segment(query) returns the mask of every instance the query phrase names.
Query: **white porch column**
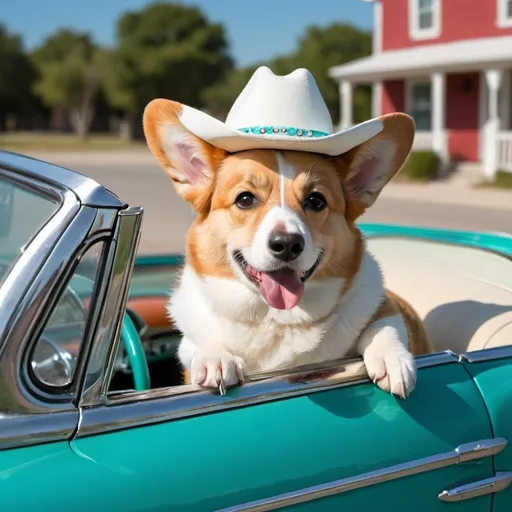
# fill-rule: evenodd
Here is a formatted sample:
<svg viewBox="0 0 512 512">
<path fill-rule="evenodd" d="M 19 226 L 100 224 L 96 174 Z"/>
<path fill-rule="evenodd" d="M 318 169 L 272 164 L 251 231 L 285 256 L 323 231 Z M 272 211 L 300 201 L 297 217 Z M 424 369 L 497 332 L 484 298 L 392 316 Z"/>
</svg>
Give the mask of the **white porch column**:
<svg viewBox="0 0 512 512">
<path fill-rule="evenodd" d="M 353 94 L 353 87 L 351 82 L 345 81 L 340 82 L 340 91 L 341 113 L 341 129 L 346 129 L 353 125 L 353 121 L 352 114 L 353 102 L 352 98 Z"/>
<path fill-rule="evenodd" d="M 372 117 L 380 117 L 382 110 L 382 82 L 373 82 L 372 87 Z"/>
<path fill-rule="evenodd" d="M 489 103 L 488 107 L 489 115 L 489 119 L 486 126 L 485 133 L 486 142 L 485 146 L 484 163 L 484 172 L 485 176 L 488 180 L 492 180 L 496 172 L 497 162 L 497 137 L 500 126 L 499 109 L 499 90 L 502 79 L 502 70 L 498 69 L 490 69 L 485 72 L 487 86 L 489 93 Z"/>
<path fill-rule="evenodd" d="M 432 107 L 432 149 L 438 154 L 443 164 L 448 161 L 448 155 L 445 124 L 446 85 L 445 74 L 440 72 L 437 72 L 431 75 Z"/>
</svg>

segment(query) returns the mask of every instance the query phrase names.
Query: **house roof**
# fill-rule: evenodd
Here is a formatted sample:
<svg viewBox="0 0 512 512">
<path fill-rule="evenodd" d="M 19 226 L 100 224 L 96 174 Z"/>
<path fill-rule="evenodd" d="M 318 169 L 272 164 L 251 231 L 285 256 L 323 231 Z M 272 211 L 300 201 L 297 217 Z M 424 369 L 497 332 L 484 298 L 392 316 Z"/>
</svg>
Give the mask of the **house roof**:
<svg viewBox="0 0 512 512">
<path fill-rule="evenodd" d="M 512 64 L 512 36 L 491 37 L 420 46 L 376 53 L 368 57 L 352 61 L 346 64 L 333 67 L 329 69 L 329 76 L 339 80 L 344 79 L 364 82 L 373 81 L 380 78 L 398 78 L 434 71 L 476 70 L 494 65 Z"/>
</svg>

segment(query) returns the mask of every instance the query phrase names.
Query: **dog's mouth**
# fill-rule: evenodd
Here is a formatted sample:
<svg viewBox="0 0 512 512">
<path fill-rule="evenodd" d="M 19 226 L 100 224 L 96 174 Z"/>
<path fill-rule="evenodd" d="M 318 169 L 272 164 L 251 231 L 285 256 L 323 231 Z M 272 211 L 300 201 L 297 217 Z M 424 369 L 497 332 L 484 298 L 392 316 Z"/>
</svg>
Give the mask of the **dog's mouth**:
<svg viewBox="0 0 512 512">
<path fill-rule="evenodd" d="M 286 267 L 277 270 L 269 271 L 260 271 L 253 268 L 245 259 L 241 251 L 234 251 L 233 257 L 245 275 L 259 290 L 265 301 L 272 307 L 276 309 L 291 309 L 297 305 L 304 292 L 305 283 L 311 276 L 318 267 L 324 254 L 322 250 L 313 266 L 308 270 L 303 272 L 299 272 L 293 269 Z"/>
</svg>

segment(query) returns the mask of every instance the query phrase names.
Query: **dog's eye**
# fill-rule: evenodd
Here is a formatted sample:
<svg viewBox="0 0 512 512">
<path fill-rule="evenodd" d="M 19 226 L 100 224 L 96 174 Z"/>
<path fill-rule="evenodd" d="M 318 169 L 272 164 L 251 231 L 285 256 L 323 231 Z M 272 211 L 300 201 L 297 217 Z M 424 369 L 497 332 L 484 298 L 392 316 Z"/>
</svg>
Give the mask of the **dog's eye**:
<svg viewBox="0 0 512 512">
<path fill-rule="evenodd" d="M 249 192 L 241 192 L 237 197 L 235 203 L 240 209 L 247 209 L 252 207 L 256 205 L 257 204 L 257 200 L 255 196 L 251 193 Z"/>
<path fill-rule="evenodd" d="M 323 210 L 327 207 L 327 202 L 323 195 L 317 192 L 314 192 L 307 197 L 303 204 L 303 209 L 310 209 L 316 212 L 319 212 Z"/>
</svg>

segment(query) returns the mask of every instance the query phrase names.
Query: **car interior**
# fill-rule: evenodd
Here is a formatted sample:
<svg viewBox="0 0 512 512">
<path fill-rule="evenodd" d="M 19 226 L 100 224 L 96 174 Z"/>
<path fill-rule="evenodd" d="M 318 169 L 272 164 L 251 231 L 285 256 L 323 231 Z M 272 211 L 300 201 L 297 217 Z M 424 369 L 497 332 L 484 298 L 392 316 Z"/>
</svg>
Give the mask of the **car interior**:
<svg viewBox="0 0 512 512">
<path fill-rule="evenodd" d="M 509 345 L 512 339 L 512 261 L 504 255 L 473 247 L 420 239 L 391 236 L 369 238 L 367 242 L 369 251 L 376 257 L 383 271 L 386 286 L 409 301 L 424 320 L 429 337 L 436 351 L 451 350 L 458 354 L 472 351 Z M 169 291 L 179 267 L 166 264 L 135 268 L 132 286 L 135 294 L 129 299 L 128 308 L 139 317 L 139 325 L 144 325 L 142 337 L 150 370 L 152 387 L 163 387 L 179 385 L 182 381 L 182 373 L 175 355 L 180 338 L 167 315 L 166 307 Z M 111 389 L 131 388 L 129 368 L 126 364 L 122 371 L 116 372 Z M 136 284 L 143 281 L 159 285 L 144 296 L 136 296 Z"/>
</svg>

